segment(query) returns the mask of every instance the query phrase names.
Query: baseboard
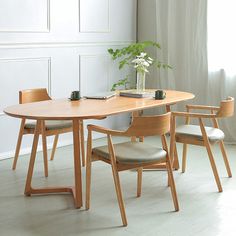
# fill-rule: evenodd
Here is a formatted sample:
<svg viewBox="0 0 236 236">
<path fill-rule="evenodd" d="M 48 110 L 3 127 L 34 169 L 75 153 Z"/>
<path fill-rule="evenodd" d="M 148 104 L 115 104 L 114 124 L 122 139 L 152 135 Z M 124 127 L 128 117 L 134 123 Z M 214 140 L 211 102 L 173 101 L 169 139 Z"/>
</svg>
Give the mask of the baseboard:
<svg viewBox="0 0 236 236">
<path fill-rule="evenodd" d="M 4 152 L 0 153 L 0 161 L 3 160 L 9 159 L 14 157 L 15 153 L 15 150 L 12 150 L 8 152 Z M 71 140 L 67 140 L 61 141 L 59 139 L 57 147 L 62 147 L 70 145 L 74 144 L 73 143 L 72 138 Z M 19 156 L 20 155 L 26 155 L 31 153 L 31 147 L 27 147 L 25 148 L 21 148 Z M 94 139 L 96 139 L 101 138 L 106 136 L 103 134 L 96 134 L 95 136 L 94 134 Z M 52 149 L 53 143 L 48 143 L 47 146 L 48 150 Z M 42 151 L 42 145 L 38 145 L 37 152 Z"/>
<path fill-rule="evenodd" d="M 1 153 L 0 154 L 0 160 L 4 160 L 6 159 L 13 158 L 15 154 L 15 150 L 12 150 L 12 151 Z M 61 147 L 65 146 L 72 145 L 72 140 L 66 140 L 68 141 L 64 141 L 58 142 L 58 143 L 57 147 Z M 22 148 L 20 151 L 20 155 L 24 155 L 32 153 L 31 152 L 31 147 L 26 147 L 28 148 Z M 52 143 L 48 143 L 47 148 L 48 146 L 48 150 L 52 149 L 53 144 Z M 39 145 L 37 149 L 37 151 L 42 151 L 42 145 Z"/>
</svg>

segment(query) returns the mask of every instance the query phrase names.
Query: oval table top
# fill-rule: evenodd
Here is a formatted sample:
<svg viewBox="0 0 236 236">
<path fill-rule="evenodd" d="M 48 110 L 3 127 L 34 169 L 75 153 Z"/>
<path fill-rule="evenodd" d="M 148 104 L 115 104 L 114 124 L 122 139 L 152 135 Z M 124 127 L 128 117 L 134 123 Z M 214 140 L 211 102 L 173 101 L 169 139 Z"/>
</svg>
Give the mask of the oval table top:
<svg viewBox="0 0 236 236">
<path fill-rule="evenodd" d="M 165 90 L 166 94 L 166 98 L 162 100 L 156 100 L 152 97 L 144 98 L 136 98 L 116 96 L 106 100 L 90 99 L 82 99 L 75 101 L 71 101 L 68 99 L 58 99 L 24 104 L 20 104 L 8 107 L 3 110 L 7 115 L 19 118 L 22 118 L 38 120 L 62 120 L 83 119 L 91 119 L 99 117 L 112 115 L 121 113 L 126 112 L 130 112 L 160 106 L 166 105 L 174 103 L 191 99 L 195 97 L 193 94 L 186 92 L 170 90 Z"/>
</svg>

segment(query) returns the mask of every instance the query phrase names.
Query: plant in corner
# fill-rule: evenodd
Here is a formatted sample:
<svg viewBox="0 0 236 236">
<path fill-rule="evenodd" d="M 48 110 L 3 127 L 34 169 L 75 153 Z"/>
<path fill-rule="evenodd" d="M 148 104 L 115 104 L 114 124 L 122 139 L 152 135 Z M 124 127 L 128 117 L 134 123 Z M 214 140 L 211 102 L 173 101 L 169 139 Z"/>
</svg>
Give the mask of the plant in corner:
<svg viewBox="0 0 236 236">
<path fill-rule="evenodd" d="M 113 60 L 120 59 L 119 64 L 119 69 L 121 69 L 125 66 L 132 66 L 135 70 L 137 73 L 137 79 L 136 88 L 138 92 L 143 92 L 145 89 L 145 75 L 149 72 L 148 69 L 149 66 L 155 66 L 158 68 L 162 68 L 166 69 L 172 67 L 167 64 L 163 63 L 157 59 L 154 59 L 149 56 L 146 50 L 146 49 L 151 47 L 159 49 L 161 49 L 160 45 L 156 42 L 150 41 L 145 41 L 143 42 L 130 44 L 129 46 L 119 49 L 111 49 L 113 48 L 108 49 L 109 54 L 111 55 Z M 112 89 L 113 90 L 114 90 L 119 86 L 124 85 L 126 88 L 126 86 L 128 82 L 128 78 L 126 75 L 126 78 L 119 80 L 118 83 L 113 84 Z"/>
</svg>

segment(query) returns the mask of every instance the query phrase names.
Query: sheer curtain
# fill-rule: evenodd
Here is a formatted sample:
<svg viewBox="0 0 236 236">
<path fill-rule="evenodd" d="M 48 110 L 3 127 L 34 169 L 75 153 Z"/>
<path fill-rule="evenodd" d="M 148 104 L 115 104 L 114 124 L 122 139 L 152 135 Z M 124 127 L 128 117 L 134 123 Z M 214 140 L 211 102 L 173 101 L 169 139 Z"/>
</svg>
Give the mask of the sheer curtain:
<svg viewBox="0 0 236 236">
<path fill-rule="evenodd" d="M 234 23 L 236 20 L 236 15 L 234 12 L 236 1 L 234 0 L 154 0 L 156 8 L 155 25 L 156 23 L 156 39 L 162 46 L 162 50 L 158 52 L 158 57 L 172 65 L 173 70 L 157 70 L 152 73 L 152 86 L 164 88 L 188 91 L 194 93 L 196 97 L 193 101 L 189 101 L 190 103 L 214 105 L 219 105 L 220 100 L 228 96 L 232 96 L 236 98 L 236 69 L 234 57 L 235 56 L 236 34 Z M 221 126 L 226 135 L 226 141 L 231 142 L 236 142 L 236 118 L 222 120 Z M 177 109 L 182 110 L 184 106 L 178 105 Z"/>
<path fill-rule="evenodd" d="M 202 85 L 208 80 L 207 57 L 207 30 L 206 26 L 207 20 L 206 16 L 207 10 L 207 0 L 156 0 L 156 5 L 157 39 L 162 45 L 161 56 L 162 60 L 169 63 L 174 68 L 171 70 L 161 70 L 160 73 L 159 83 L 162 88 L 172 88 L 191 92 L 196 95 L 195 102 L 197 103 L 201 103 L 205 102 L 205 98 L 207 87 Z"/>
<path fill-rule="evenodd" d="M 207 0 L 153 0 L 155 3 L 155 25 L 156 37 L 153 39 L 157 41 L 161 44 L 162 49 L 156 52 L 158 58 L 172 66 L 173 69 L 169 70 L 162 69 L 149 73 L 152 78 L 152 85 L 154 88 L 173 89 L 191 92 L 195 94 L 195 99 L 186 103 L 196 103 L 205 104 L 206 100 L 207 88 L 206 84 L 208 79 L 207 56 Z M 185 109 L 184 102 L 176 105 L 176 109 L 181 110 Z"/>
<path fill-rule="evenodd" d="M 208 102 L 212 103 L 228 96 L 232 96 L 236 98 L 236 33 L 235 28 L 236 16 L 235 12 L 236 6 L 236 0 L 208 0 L 208 63 L 209 73 L 208 92 L 213 94 L 209 97 Z M 224 130 L 226 134 L 227 140 L 235 143 L 236 139 L 236 118 L 231 118 L 226 120 L 222 120 L 221 125 Z"/>
</svg>

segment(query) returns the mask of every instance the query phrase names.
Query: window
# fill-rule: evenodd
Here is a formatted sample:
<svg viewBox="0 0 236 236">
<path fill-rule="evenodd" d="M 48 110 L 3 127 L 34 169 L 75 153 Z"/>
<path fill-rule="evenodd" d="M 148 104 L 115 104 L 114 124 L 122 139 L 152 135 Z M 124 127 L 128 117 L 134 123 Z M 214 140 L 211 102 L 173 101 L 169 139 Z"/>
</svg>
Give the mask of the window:
<svg viewBox="0 0 236 236">
<path fill-rule="evenodd" d="M 236 21 L 236 0 L 208 0 L 208 59 L 209 71 L 218 71 L 223 68 L 228 75 L 236 75 L 236 25 L 235 27 Z"/>
</svg>

